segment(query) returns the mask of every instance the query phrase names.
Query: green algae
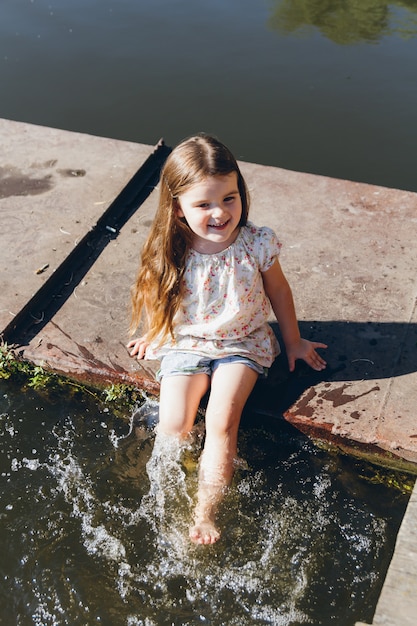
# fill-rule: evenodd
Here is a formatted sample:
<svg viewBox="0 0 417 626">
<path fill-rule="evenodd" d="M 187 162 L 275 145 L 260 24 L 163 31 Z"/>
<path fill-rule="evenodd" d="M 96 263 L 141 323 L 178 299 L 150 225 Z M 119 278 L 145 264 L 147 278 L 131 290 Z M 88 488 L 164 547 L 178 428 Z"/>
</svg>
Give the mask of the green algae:
<svg viewBox="0 0 417 626">
<path fill-rule="evenodd" d="M 15 347 L 4 342 L 0 343 L 0 379 L 8 379 L 12 378 L 21 385 L 23 389 L 30 388 L 42 395 L 53 395 L 65 391 L 69 396 L 84 393 L 94 397 L 99 404 L 111 404 L 113 412 L 123 414 L 130 413 L 140 400 L 144 401 L 142 392 L 133 386 L 122 384 L 110 384 L 102 388 L 95 387 L 73 380 L 68 377 L 60 375 L 48 369 L 42 364 L 34 364 L 20 357 Z"/>
</svg>

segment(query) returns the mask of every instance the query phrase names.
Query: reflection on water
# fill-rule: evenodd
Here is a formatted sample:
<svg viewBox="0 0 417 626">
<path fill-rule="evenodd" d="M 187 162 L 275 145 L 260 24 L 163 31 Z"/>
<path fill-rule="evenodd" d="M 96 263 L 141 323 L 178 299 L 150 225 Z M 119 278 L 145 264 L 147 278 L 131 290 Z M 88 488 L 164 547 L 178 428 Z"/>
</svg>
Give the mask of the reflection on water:
<svg viewBox="0 0 417 626">
<path fill-rule="evenodd" d="M 338 44 L 352 44 L 360 42 L 377 42 L 384 36 L 396 33 L 404 37 L 409 37 L 417 34 L 417 0 L 346 0 L 342 2 L 338 0 L 278 0 L 272 10 L 272 14 L 269 20 L 269 25 L 281 33 L 303 32 L 310 27 L 316 27 L 325 37 Z"/>
<path fill-rule="evenodd" d="M 194 442 L 168 456 L 164 450 L 166 474 L 150 460 L 154 436 L 142 419 L 128 421 L 98 407 L 90 397 L 71 399 L 19 395 L 9 382 L 0 381 L 0 475 L 1 493 L 0 532 L 1 572 L 0 623 L 35 624 L 183 625 L 324 624 L 352 625 L 357 619 L 371 619 L 407 498 L 384 487 L 371 484 L 363 478 L 370 469 L 347 459 L 330 456 L 300 436 L 285 423 L 254 424 L 253 417 L 241 426 L 240 453 L 249 466 L 242 464 L 221 511 L 222 541 L 205 548 L 189 543 L 188 530 L 191 502 L 196 489 L 195 472 L 204 425 L 197 426 Z"/>
<path fill-rule="evenodd" d="M 162 137 L 169 146 L 202 129 L 221 138 L 240 160 L 402 189 L 416 190 L 415 157 L 417 146 L 417 83 L 415 76 L 417 48 L 416 1 L 324 0 L 229 0 L 225 2 L 196 2 L 192 0 L 100 0 L 20 1 L 2 0 L 0 26 L 0 83 L 3 87 L 0 100 L 0 117 L 153 145 Z M 73 167 L 83 169 L 81 154 Z M 357 43 L 361 45 L 339 45 L 336 41 Z M 270 208 L 279 211 L 279 203 Z"/>
</svg>

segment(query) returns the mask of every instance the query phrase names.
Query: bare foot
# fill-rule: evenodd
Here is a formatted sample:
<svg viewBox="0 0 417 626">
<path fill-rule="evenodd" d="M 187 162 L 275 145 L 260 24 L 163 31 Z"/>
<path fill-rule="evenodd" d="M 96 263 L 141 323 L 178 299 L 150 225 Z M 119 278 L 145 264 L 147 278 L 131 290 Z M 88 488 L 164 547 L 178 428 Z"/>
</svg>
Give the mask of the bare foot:
<svg viewBox="0 0 417 626">
<path fill-rule="evenodd" d="M 215 525 L 214 521 L 207 519 L 201 519 L 196 521 L 194 525 L 190 529 L 189 534 L 191 541 L 197 544 L 201 544 L 206 545 L 212 544 L 218 541 L 220 537 L 220 532 Z"/>
</svg>

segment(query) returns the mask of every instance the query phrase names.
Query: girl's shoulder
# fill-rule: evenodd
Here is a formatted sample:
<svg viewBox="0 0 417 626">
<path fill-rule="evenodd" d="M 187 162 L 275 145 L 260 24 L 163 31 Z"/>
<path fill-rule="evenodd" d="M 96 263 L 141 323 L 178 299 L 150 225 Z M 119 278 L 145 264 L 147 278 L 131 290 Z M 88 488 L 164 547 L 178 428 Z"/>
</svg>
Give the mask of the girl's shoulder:
<svg viewBox="0 0 417 626">
<path fill-rule="evenodd" d="M 246 226 L 241 228 L 241 241 L 247 252 L 258 261 L 261 271 L 264 271 L 272 265 L 273 261 L 279 254 L 282 245 L 273 229 L 266 226 L 257 226 L 251 222 L 247 222 Z"/>
<path fill-rule="evenodd" d="M 275 235 L 276 237 L 275 231 L 271 228 L 267 226 L 259 226 L 248 220 L 246 224 L 242 229 L 251 235 L 257 237 L 255 236 Z"/>
<path fill-rule="evenodd" d="M 251 242 L 255 245 L 274 245 L 278 244 L 281 245 L 275 232 L 272 228 L 265 226 L 258 226 L 248 221 L 246 225 L 241 228 L 241 234 L 242 238 L 246 243 Z"/>
</svg>

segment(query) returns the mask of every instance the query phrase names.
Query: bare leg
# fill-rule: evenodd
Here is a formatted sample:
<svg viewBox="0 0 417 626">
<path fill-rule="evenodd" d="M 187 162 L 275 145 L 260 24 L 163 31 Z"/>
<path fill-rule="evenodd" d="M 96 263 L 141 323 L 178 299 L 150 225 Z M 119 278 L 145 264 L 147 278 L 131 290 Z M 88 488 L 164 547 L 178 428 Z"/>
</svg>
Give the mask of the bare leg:
<svg viewBox="0 0 417 626">
<path fill-rule="evenodd" d="M 200 402 L 202 398 L 209 388 L 210 384 L 210 377 L 205 374 L 195 374 L 190 376 L 184 375 L 162 377 L 160 392 L 159 423 L 157 432 L 183 437 L 189 434 L 192 429 Z"/>
<path fill-rule="evenodd" d="M 190 530 L 190 538 L 194 543 L 209 544 L 216 542 L 220 536 L 220 532 L 216 526 L 215 520 L 218 505 L 222 498 L 225 489 L 231 482 L 234 470 L 234 463 L 237 453 L 237 438 L 241 415 L 246 402 L 256 382 L 258 375 L 254 370 L 241 363 L 233 363 L 220 366 L 212 375 L 210 398 L 206 412 L 206 437 L 204 449 L 201 457 L 197 503 L 194 514 L 194 522 Z"/>
<path fill-rule="evenodd" d="M 147 464 L 147 470 L 150 482 L 150 489 L 147 497 L 142 500 L 143 506 L 152 513 L 151 520 L 157 520 L 158 533 L 162 540 L 176 536 L 181 523 L 177 523 L 178 508 L 185 497 L 190 502 L 185 486 L 185 476 L 181 463 L 182 454 L 186 437 L 192 429 L 200 401 L 209 387 L 210 377 L 205 374 L 197 374 L 190 376 L 167 376 L 162 379 L 159 408 L 159 423 L 156 430 L 156 436 L 152 454 Z"/>
</svg>

